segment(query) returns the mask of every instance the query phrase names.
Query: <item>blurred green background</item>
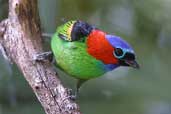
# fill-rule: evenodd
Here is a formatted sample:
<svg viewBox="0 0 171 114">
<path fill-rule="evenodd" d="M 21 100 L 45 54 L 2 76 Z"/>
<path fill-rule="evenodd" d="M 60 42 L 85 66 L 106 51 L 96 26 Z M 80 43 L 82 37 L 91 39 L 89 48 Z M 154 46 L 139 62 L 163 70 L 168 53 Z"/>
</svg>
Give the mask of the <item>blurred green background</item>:
<svg viewBox="0 0 171 114">
<path fill-rule="evenodd" d="M 79 103 L 83 114 L 171 114 L 171 55 L 170 51 L 171 47 L 171 0 L 48 0 L 39 0 L 39 8 L 42 25 L 42 30 L 46 33 L 54 33 L 57 26 L 63 23 L 63 20 L 80 19 L 92 24 L 109 33 L 119 35 L 130 43 L 134 47 L 139 62 L 141 66 L 141 70 L 136 70 L 129 68 L 118 68 L 117 70 L 110 72 L 99 78 L 91 80 L 84 84 L 80 91 L 80 95 L 77 102 Z M 0 53 L 0 114 L 44 114 L 44 112 L 28 84 L 25 80 L 20 72 L 15 65 L 11 65 L 4 60 Z M 7 15 L 8 9 L 8 0 L 0 0 L 0 20 L 4 19 Z M 75 79 L 66 76 L 63 72 L 59 72 L 64 84 L 74 89 Z M 50 39 L 45 39 L 45 48 L 49 51 L 49 43 Z"/>
</svg>

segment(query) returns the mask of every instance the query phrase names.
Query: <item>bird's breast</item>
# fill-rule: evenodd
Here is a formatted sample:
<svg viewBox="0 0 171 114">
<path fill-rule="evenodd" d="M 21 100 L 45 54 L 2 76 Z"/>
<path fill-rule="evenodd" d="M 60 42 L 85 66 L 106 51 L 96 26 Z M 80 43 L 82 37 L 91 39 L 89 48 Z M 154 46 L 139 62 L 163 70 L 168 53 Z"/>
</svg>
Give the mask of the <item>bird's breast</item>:
<svg viewBox="0 0 171 114">
<path fill-rule="evenodd" d="M 72 76 L 81 79 L 88 79 L 98 77 L 104 74 L 107 70 L 103 62 L 100 61 L 93 57 L 88 53 L 87 52 L 87 47 L 85 43 L 77 42 L 68 42 L 64 41 L 56 36 L 52 38 L 51 44 L 52 50 L 53 52 L 58 65 L 67 73 Z"/>
</svg>

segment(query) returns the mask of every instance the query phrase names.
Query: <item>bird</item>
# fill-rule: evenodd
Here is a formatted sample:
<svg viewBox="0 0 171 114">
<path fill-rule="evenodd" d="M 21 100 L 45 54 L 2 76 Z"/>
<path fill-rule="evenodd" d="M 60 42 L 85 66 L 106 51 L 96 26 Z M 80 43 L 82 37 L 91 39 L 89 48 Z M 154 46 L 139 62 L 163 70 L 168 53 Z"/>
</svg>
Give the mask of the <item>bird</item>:
<svg viewBox="0 0 171 114">
<path fill-rule="evenodd" d="M 121 66 L 133 67 L 134 68 L 139 69 L 139 65 L 136 61 L 136 55 L 133 49 L 130 44 L 128 44 L 125 40 L 118 36 L 109 34 L 99 29 L 94 26 L 89 24 L 86 22 L 79 20 L 72 20 L 66 22 L 58 27 L 51 40 L 51 48 L 57 64 L 59 68 L 69 75 L 77 79 L 77 84 L 76 89 L 77 93 L 82 84 L 88 80 L 99 77 L 106 73 L 111 71 Z"/>
</svg>

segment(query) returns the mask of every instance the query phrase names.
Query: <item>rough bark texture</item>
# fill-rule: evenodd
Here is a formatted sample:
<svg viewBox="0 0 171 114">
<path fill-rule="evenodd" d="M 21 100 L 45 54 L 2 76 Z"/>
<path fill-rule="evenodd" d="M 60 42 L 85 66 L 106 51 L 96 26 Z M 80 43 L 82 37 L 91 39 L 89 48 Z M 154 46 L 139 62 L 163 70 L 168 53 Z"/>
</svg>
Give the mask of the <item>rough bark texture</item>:
<svg viewBox="0 0 171 114">
<path fill-rule="evenodd" d="M 64 88 L 59 79 L 51 64 L 47 61 L 48 62 L 34 62 L 33 57 L 37 54 L 43 52 L 42 47 L 42 43 L 40 25 L 39 14 L 38 16 L 37 0 L 9 0 L 9 14 L 8 19 L 5 20 L 0 23 L 0 48 L 5 58 L 17 64 L 18 68 L 20 69 L 23 74 L 23 75 L 28 82 L 32 88 L 38 99 L 42 105 L 46 113 L 47 114 L 80 114 L 78 105 L 69 99 L 67 99 L 69 96 L 66 89 Z"/>
</svg>

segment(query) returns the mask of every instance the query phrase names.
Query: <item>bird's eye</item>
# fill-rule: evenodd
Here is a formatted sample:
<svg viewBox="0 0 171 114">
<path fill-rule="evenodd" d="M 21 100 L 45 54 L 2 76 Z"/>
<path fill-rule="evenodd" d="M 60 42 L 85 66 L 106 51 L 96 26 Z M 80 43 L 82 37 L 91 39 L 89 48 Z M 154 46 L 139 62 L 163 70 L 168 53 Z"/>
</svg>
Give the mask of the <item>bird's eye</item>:
<svg viewBox="0 0 171 114">
<path fill-rule="evenodd" d="M 114 51 L 114 53 L 115 57 L 120 58 L 122 58 L 124 54 L 123 50 L 120 48 L 116 48 Z"/>
<path fill-rule="evenodd" d="M 120 56 L 124 55 L 123 54 L 123 52 L 121 48 L 116 48 L 115 51 L 115 55 Z"/>
</svg>

